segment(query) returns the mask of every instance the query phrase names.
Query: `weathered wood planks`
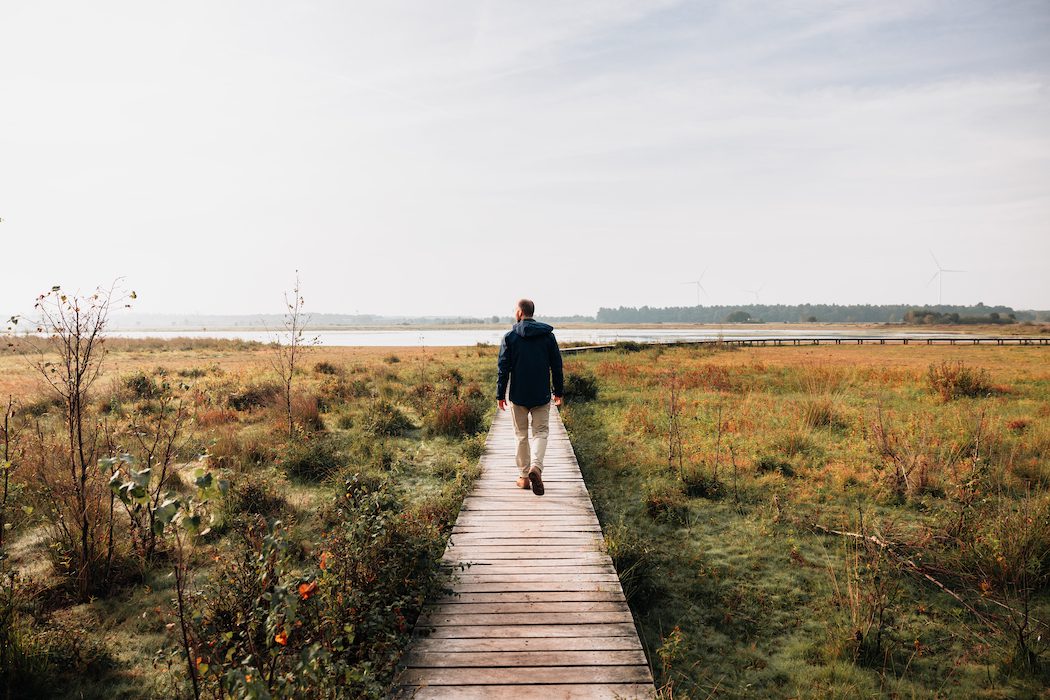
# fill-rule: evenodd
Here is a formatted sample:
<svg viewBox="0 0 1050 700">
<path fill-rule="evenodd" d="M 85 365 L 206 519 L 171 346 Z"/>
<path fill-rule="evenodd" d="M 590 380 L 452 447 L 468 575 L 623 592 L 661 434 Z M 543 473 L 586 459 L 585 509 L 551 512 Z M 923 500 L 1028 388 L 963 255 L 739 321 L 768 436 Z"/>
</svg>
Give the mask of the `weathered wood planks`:
<svg viewBox="0 0 1050 700">
<path fill-rule="evenodd" d="M 459 699 L 496 698 L 588 699 L 593 698 L 648 698 L 654 693 L 652 676 L 611 560 L 601 551 L 602 533 L 560 416 L 552 405 L 549 439 L 543 476 L 547 491 L 540 497 L 516 487 L 515 442 L 509 412 L 496 414 L 481 462 L 483 473 L 465 500 L 444 556 L 452 572 L 454 594 L 429 601 L 416 624 L 413 642 L 402 660 L 398 697 Z"/>
</svg>

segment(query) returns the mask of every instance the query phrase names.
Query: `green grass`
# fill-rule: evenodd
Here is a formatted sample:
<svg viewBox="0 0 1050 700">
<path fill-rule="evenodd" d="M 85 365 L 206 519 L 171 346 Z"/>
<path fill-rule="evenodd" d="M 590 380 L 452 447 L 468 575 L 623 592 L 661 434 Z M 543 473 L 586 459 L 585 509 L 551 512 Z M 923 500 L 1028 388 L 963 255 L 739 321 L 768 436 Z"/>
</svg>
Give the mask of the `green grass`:
<svg viewBox="0 0 1050 700">
<path fill-rule="evenodd" d="M 193 550 L 193 593 L 225 581 L 226 568 L 240 550 L 235 533 L 246 524 L 244 504 L 284 521 L 294 567 L 316 566 L 326 528 L 332 523 L 333 507 L 342 497 L 344 480 L 355 473 L 389 480 L 395 491 L 399 516 L 437 525 L 417 530 L 442 548 L 463 497 L 477 476 L 478 438 L 454 433 L 432 436 L 426 429 L 429 410 L 439 392 L 452 390 L 443 377 L 456 368 L 455 383 L 495 384 L 495 349 L 480 351 L 399 352 L 400 363 L 385 362 L 383 351 L 319 350 L 295 384 L 304 399 L 295 405 L 304 430 L 289 444 L 280 401 L 273 391 L 255 391 L 275 384 L 262 355 L 251 349 L 241 356 L 229 358 L 229 369 L 214 368 L 198 371 L 200 352 L 188 347 L 167 354 L 162 350 L 139 364 L 117 352 L 113 360 L 128 374 L 107 376 L 94 397 L 114 423 L 140 411 L 141 394 L 164 376 L 176 376 L 189 387 L 175 389 L 193 400 L 196 425 L 179 459 L 191 460 L 207 450 L 210 469 L 230 480 L 236 499 L 216 506 L 227 511 L 227 525 Z M 6 549 L 15 552 L 14 567 L 34 573 L 15 590 L 21 608 L 16 622 L 48 683 L 22 686 L 31 697 L 132 698 L 188 696 L 185 658 L 180 651 L 171 566 L 165 557 L 99 598 L 78 605 L 66 591 L 64 580 L 46 564 L 46 498 L 34 481 L 33 467 L 28 460 L 12 474 L 16 484 L 10 509 L 33 505 L 35 516 L 11 531 Z M 368 693 L 380 696 L 406 635 L 385 639 L 383 657 L 372 658 Z M 389 420 L 376 428 L 375 403 L 382 402 L 386 416 L 399 415 L 396 427 Z M 487 429 L 495 404 L 479 403 L 483 431 Z M 44 430 L 61 429 L 54 415 L 43 422 Z M 19 397 L 29 405 L 38 395 L 28 392 Z M 118 514 L 117 537 L 127 536 Z"/>
<path fill-rule="evenodd" d="M 879 349 L 832 349 L 821 351 L 756 350 L 718 353 L 687 348 L 575 357 L 571 369 L 599 376 L 599 400 L 568 405 L 564 417 L 660 687 L 668 697 L 883 697 L 1029 697 L 1046 683 L 1046 655 L 1036 668 L 1019 668 L 1004 619 L 981 595 L 971 568 L 950 569 L 952 549 L 924 543 L 923 536 L 941 532 L 965 459 L 949 459 L 967 444 L 981 415 L 985 418 L 981 462 L 987 472 L 982 506 L 974 505 L 974 519 L 1014 507 L 1028 490 L 1044 498 L 1050 461 L 1050 377 L 1043 353 L 1012 349 L 1006 352 L 881 353 Z M 928 557 L 929 569 L 998 624 L 984 624 L 931 583 L 897 568 L 885 568 L 876 579 L 864 551 L 855 582 L 861 598 L 877 590 L 874 581 L 891 582 L 882 641 L 875 653 L 858 653 L 846 589 L 852 540 L 815 533 L 812 523 L 852 531 L 864 529 L 909 544 L 908 552 Z M 668 465 L 667 409 L 672 371 L 681 387 L 683 452 L 687 471 L 713 478 L 717 459 L 718 498 L 687 497 L 672 510 L 647 508 L 654 492 L 662 495 L 678 483 L 677 464 Z M 879 404 L 901 450 L 920 454 L 927 473 L 924 485 L 898 499 L 871 439 Z M 984 369 L 1002 390 L 989 397 L 954 397 L 949 403 L 927 385 L 926 370 L 930 362 L 956 358 Z M 1044 577 L 1034 583 L 1033 610 L 1037 618 L 1050 621 L 1050 592 Z M 1020 430 L 1006 427 L 1022 417 L 1026 422 Z M 721 437 L 716 424 L 719 404 L 722 411 Z M 1038 541 L 1044 557 L 1050 545 Z"/>
</svg>

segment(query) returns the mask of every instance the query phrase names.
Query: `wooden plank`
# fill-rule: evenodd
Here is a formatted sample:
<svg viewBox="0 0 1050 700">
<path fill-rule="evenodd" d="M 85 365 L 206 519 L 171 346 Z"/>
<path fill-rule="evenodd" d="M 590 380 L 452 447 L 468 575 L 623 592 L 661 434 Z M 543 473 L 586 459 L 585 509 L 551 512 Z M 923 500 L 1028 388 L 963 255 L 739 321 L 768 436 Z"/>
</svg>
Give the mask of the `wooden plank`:
<svg viewBox="0 0 1050 700">
<path fill-rule="evenodd" d="M 518 562 L 508 562 L 506 566 L 490 563 L 473 565 L 463 570 L 457 570 L 457 575 L 461 576 L 466 573 L 479 574 L 545 573 L 554 574 L 591 573 L 601 573 L 616 574 L 615 570 L 611 564 L 597 563 L 554 566 L 542 561 L 536 561 L 534 566 L 523 566 Z"/>
<path fill-rule="evenodd" d="M 523 569 L 541 567 L 580 566 L 612 566 L 611 561 L 607 556 L 587 552 L 565 557 L 555 557 L 527 560 L 500 560 L 450 561 L 445 564 L 453 572 L 469 571 L 488 566 L 514 566 Z M 460 568 L 460 563 L 466 568 Z"/>
<path fill-rule="evenodd" d="M 521 534 L 513 535 L 509 533 L 498 536 L 490 534 L 477 533 L 471 534 L 453 534 L 449 541 L 450 546 L 473 545 L 528 544 L 576 545 L 586 549 L 594 549 L 600 547 L 603 540 L 592 533 L 547 532 L 543 533 Z"/>
<path fill-rule="evenodd" d="M 495 573 L 483 572 L 481 573 L 463 573 L 458 576 L 458 581 L 465 584 L 474 583 L 520 583 L 543 582 L 608 582 L 619 581 L 617 574 L 613 573 L 570 573 L 566 574 L 558 573 L 522 573 L 518 572 L 510 573 Z"/>
<path fill-rule="evenodd" d="M 588 602 L 595 601 L 624 600 L 622 590 L 592 590 L 590 591 L 530 591 L 526 592 L 482 591 L 465 592 L 459 591 L 455 594 L 435 598 L 434 602 L 439 604 L 456 602 L 463 603 L 520 602 Z"/>
<path fill-rule="evenodd" d="M 644 653 L 640 649 L 636 650 L 568 651 L 472 652 L 414 652 L 406 655 L 404 662 L 406 666 L 415 668 L 492 667 L 510 666 L 515 667 L 542 666 L 546 667 L 567 666 L 638 665 L 644 665 L 648 663 Z"/>
<path fill-rule="evenodd" d="M 495 698 L 512 698 L 516 700 L 596 700 L 607 699 L 640 700 L 654 697 L 655 693 L 652 684 L 631 684 L 592 683 L 588 684 L 546 684 L 531 686 L 509 685 L 448 685 L 418 687 L 408 696 L 414 700 L 491 700 Z"/>
<path fill-rule="evenodd" d="M 558 591 L 565 592 L 584 592 L 597 591 L 612 592 L 622 595 L 622 590 L 618 581 L 612 582 L 595 582 L 585 581 L 579 582 L 560 581 L 556 582 L 511 582 L 489 583 L 465 583 L 457 585 L 457 590 L 464 593 L 487 592 L 519 592 L 517 593 Z"/>
<path fill-rule="evenodd" d="M 487 625 L 526 625 L 541 624 L 546 625 L 624 623 L 632 623 L 633 619 L 630 611 L 598 612 L 538 612 L 512 613 L 507 612 L 469 614 L 456 612 L 428 613 L 421 615 L 415 624 L 425 626 L 464 626 Z"/>
<path fill-rule="evenodd" d="M 426 627 L 420 629 L 432 630 L 426 635 L 430 638 L 519 637 L 584 637 L 619 636 L 638 637 L 633 623 L 601 623 L 603 624 L 553 625 L 458 626 Z"/>
<path fill-rule="evenodd" d="M 437 605 L 428 603 L 422 610 L 422 614 L 432 615 L 466 613 L 474 614 L 481 613 L 552 613 L 556 612 L 625 611 L 629 610 L 626 602 L 618 601 L 591 601 L 573 602 L 552 601 L 548 602 L 506 602 L 484 603 L 449 603 Z"/>
<path fill-rule="evenodd" d="M 405 671 L 402 681 L 408 685 L 423 683 L 429 686 L 444 685 L 482 685 L 501 684 L 517 686 L 534 684 L 539 680 L 546 684 L 555 683 L 644 683 L 652 681 L 647 665 L 623 665 L 619 666 L 579 666 L 531 667 L 527 673 L 513 667 L 441 668 L 416 669 L 411 667 Z"/>
<path fill-rule="evenodd" d="M 483 473 L 464 503 L 443 555 L 452 592 L 428 601 L 416 623 L 413 639 L 403 660 L 398 685 L 405 697 L 488 698 L 492 697 L 553 698 L 650 697 L 654 691 L 652 676 L 611 558 L 603 550 L 604 538 L 564 427 L 555 409 L 552 416 L 544 477 L 546 492 L 542 498 L 513 484 L 518 472 L 513 456 L 516 446 L 508 415 L 496 415 L 481 462 Z"/>
<path fill-rule="evenodd" d="M 488 637 L 451 639 L 447 638 L 438 638 L 432 639 L 421 637 L 414 639 L 412 649 L 419 652 L 435 651 L 448 653 L 473 651 L 482 652 L 554 650 L 566 651 L 579 650 L 626 650 L 633 649 L 642 650 L 638 637 L 622 636 L 604 637 L 547 637 L 541 638 L 519 637 L 492 638 Z"/>
</svg>

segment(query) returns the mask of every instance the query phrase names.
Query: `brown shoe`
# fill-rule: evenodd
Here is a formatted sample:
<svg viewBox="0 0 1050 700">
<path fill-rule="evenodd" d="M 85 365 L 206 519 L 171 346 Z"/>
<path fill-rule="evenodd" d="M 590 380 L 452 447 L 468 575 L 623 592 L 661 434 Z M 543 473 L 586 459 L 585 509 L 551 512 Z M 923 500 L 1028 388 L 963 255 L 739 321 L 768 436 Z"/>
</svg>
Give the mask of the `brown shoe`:
<svg viewBox="0 0 1050 700">
<path fill-rule="evenodd" d="M 542 480 L 540 471 L 534 467 L 531 467 L 528 473 L 528 479 L 531 483 L 533 493 L 539 496 L 543 495 L 544 491 L 544 486 Z"/>
<path fill-rule="evenodd" d="M 525 476 L 519 476 L 516 483 L 518 488 L 529 489 L 531 488 L 531 482 L 529 478 Z"/>
</svg>

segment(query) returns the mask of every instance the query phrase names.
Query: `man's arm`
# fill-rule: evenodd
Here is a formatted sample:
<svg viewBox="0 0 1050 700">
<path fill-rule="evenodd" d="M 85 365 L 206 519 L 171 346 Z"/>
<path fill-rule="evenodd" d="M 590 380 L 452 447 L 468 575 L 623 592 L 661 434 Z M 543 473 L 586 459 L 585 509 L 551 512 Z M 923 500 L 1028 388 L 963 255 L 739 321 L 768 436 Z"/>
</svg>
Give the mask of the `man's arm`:
<svg viewBox="0 0 1050 700">
<path fill-rule="evenodd" d="M 506 337 L 505 335 L 501 341 L 497 363 L 498 376 L 497 377 L 497 399 L 501 402 L 505 401 L 511 365 L 510 349 L 508 346 Z"/>
<path fill-rule="evenodd" d="M 553 385 L 553 394 L 558 399 L 562 398 L 564 391 L 564 383 L 562 358 L 558 344 L 553 334 L 551 334 L 548 349 L 548 358 L 550 366 Z"/>
</svg>

